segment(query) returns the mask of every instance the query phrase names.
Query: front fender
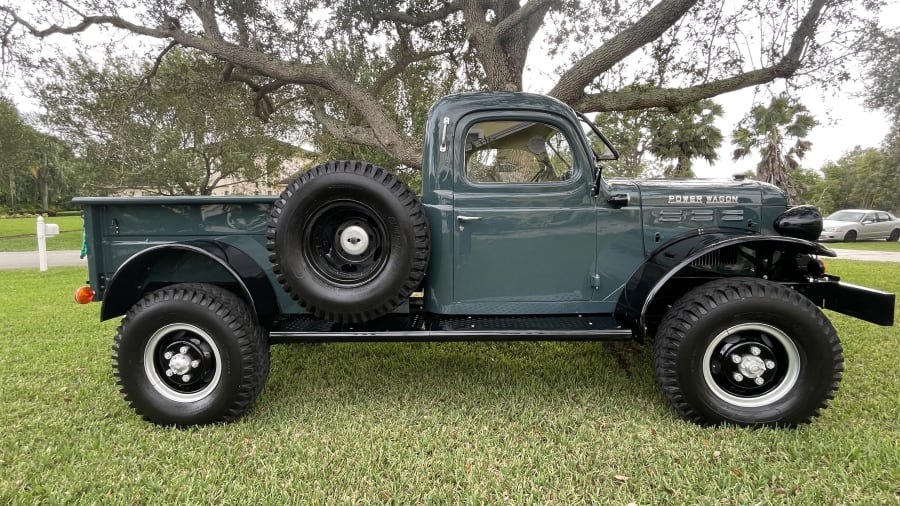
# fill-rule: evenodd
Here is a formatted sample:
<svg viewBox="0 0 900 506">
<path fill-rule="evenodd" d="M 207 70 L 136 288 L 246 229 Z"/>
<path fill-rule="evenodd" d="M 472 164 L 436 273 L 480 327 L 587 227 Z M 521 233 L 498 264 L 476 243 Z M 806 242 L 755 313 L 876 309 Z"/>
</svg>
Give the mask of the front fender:
<svg viewBox="0 0 900 506">
<path fill-rule="evenodd" d="M 117 270 L 107 285 L 104 295 L 101 310 L 101 321 L 123 315 L 148 292 L 170 284 L 189 282 L 205 282 L 233 286 L 235 292 L 245 300 L 260 324 L 268 327 L 279 312 L 275 294 L 264 270 L 247 254 L 236 246 L 213 240 L 198 240 L 187 242 L 163 244 L 144 249 L 126 260 Z"/>
<path fill-rule="evenodd" d="M 837 256 L 835 252 L 819 244 L 801 239 L 781 236 L 746 235 L 745 231 L 730 231 L 721 229 L 710 232 L 693 232 L 674 239 L 654 252 L 635 272 L 626 284 L 622 294 L 617 302 L 616 317 L 636 328 L 640 335 L 645 335 L 647 330 L 647 315 L 652 303 L 669 281 L 693 262 L 710 253 L 734 245 L 746 245 L 757 251 L 767 250 L 833 257 Z"/>
</svg>

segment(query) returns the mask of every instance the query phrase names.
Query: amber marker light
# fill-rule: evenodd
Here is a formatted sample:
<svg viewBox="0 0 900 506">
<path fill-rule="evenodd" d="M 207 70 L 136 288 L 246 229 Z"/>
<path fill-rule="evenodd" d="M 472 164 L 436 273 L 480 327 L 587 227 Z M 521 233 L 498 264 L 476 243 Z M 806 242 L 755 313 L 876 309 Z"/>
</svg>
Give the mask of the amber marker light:
<svg viewBox="0 0 900 506">
<path fill-rule="evenodd" d="M 77 303 L 82 304 L 87 304 L 93 301 L 95 293 L 93 289 L 89 286 L 82 286 L 76 290 L 74 296 Z"/>
<path fill-rule="evenodd" d="M 820 259 L 813 259 L 808 262 L 807 269 L 807 273 L 811 276 L 816 278 L 821 276 L 825 273 L 827 268 L 825 262 Z"/>
</svg>

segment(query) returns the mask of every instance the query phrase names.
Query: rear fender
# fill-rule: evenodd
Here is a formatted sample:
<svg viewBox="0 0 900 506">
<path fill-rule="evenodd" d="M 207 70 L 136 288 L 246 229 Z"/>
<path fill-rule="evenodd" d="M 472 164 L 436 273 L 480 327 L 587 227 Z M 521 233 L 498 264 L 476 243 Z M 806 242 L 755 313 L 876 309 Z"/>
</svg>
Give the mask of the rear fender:
<svg viewBox="0 0 900 506">
<path fill-rule="evenodd" d="M 743 272 L 709 272 L 698 275 L 684 276 L 695 262 L 715 262 L 716 256 L 710 254 L 728 249 L 733 246 L 741 246 L 745 250 L 752 251 L 755 258 L 762 258 L 774 252 L 779 252 L 792 256 L 796 254 L 835 257 L 835 252 L 819 244 L 796 238 L 777 236 L 748 235 L 744 232 L 720 230 L 711 232 L 696 232 L 673 239 L 670 243 L 656 250 L 635 272 L 626 284 L 616 308 L 616 317 L 624 324 L 633 327 L 639 336 L 647 336 L 653 309 L 664 302 L 662 295 L 678 297 L 698 285 L 718 278 L 732 276 L 750 276 L 761 277 L 765 274 L 756 269 Z M 778 280 L 767 274 L 768 279 Z M 784 281 L 797 281 L 795 278 Z"/>
<path fill-rule="evenodd" d="M 245 252 L 234 246 L 214 240 L 203 240 L 165 244 L 148 248 L 137 253 L 122 263 L 107 285 L 101 309 L 101 321 L 123 315 L 147 293 L 170 284 L 189 282 L 205 282 L 224 286 L 231 289 L 246 302 L 261 325 L 269 327 L 278 313 L 278 306 L 275 294 L 264 270 Z"/>
</svg>

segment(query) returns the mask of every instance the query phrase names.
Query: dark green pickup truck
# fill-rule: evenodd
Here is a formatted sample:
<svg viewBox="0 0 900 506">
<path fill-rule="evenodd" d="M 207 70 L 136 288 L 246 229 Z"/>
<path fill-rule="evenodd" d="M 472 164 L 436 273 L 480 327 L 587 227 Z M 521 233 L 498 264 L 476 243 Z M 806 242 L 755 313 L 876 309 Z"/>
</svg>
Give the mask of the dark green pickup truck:
<svg viewBox="0 0 900 506">
<path fill-rule="evenodd" d="M 585 118 L 551 97 L 511 93 L 475 93 L 446 96 L 431 109 L 425 141 L 422 197 L 384 169 L 362 161 L 333 161 L 301 174 L 279 197 L 78 198 L 84 208 L 93 301 L 102 301 L 102 319 L 125 316 L 114 342 L 114 371 L 125 397 L 136 411 L 152 422 L 182 426 L 232 421 L 248 409 L 262 390 L 269 371 L 269 344 L 288 342 L 483 340 L 653 340 L 655 376 L 679 414 L 694 422 L 789 426 L 811 421 L 833 396 L 843 371 L 842 345 L 820 306 L 881 325 L 893 325 L 894 295 L 843 283 L 828 273 L 819 257 L 836 255 L 817 243 L 823 219 L 814 207 L 787 208 L 782 191 L 755 181 L 644 181 L 604 179 L 600 163 L 617 157 L 615 150 Z"/>
</svg>

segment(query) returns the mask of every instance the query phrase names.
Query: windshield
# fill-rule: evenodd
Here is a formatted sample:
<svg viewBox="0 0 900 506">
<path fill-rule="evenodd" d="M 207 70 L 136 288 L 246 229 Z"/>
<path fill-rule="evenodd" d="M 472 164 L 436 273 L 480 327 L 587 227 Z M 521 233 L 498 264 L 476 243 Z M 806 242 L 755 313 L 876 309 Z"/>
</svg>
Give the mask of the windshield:
<svg viewBox="0 0 900 506">
<path fill-rule="evenodd" d="M 827 219 L 835 221 L 856 222 L 860 222 L 865 213 L 860 212 L 846 211 L 838 211 L 833 213 L 826 218 Z"/>
</svg>

